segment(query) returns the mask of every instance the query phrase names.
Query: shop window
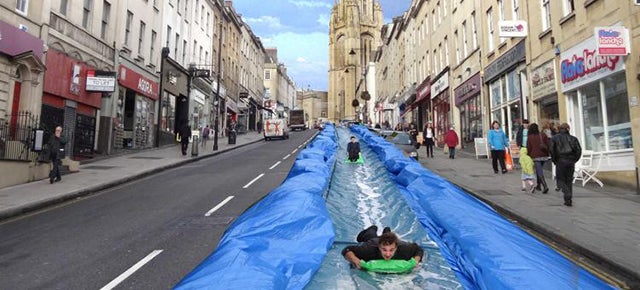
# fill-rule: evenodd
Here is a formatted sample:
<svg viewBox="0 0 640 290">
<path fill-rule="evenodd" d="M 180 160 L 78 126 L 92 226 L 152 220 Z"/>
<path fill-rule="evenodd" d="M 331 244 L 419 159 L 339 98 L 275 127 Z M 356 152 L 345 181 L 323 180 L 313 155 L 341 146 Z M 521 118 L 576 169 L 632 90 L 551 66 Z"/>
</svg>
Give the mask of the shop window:
<svg viewBox="0 0 640 290">
<path fill-rule="evenodd" d="M 607 128 L 608 134 L 609 150 L 616 150 L 632 148 L 632 139 L 630 117 L 626 85 L 625 74 L 618 74 L 614 76 L 606 78 L 603 81 L 607 121 Z"/>
<path fill-rule="evenodd" d="M 580 89 L 580 98 L 582 105 L 582 115 L 583 115 L 585 143 L 583 147 L 588 150 L 601 151 L 605 149 L 604 122 L 602 106 L 600 99 L 600 87 L 598 82 L 594 82 Z"/>
<path fill-rule="evenodd" d="M 499 106 L 503 103 L 502 99 L 500 79 L 490 84 L 491 89 L 491 93 L 492 105 L 495 106 Z"/>
<path fill-rule="evenodd" d="M 520 99 L 521 95 L 520 81 L 520 77 L 518 73 L 516 71 L 512 71 L 507 74 L 508 82 L 508 98 L 511 102 L 511 100 Z"/>
</svg>

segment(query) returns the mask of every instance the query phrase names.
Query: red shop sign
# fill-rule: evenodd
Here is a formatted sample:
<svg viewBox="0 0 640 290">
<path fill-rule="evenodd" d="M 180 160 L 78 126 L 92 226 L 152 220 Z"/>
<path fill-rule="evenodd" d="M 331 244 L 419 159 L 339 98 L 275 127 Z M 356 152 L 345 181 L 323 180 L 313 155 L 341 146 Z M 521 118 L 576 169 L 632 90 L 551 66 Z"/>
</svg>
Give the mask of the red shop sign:
<svg viewBox="0 0 640 290">
<path fill-rule="evenodd" d="M 149 79 L 123 65 L 121 65 L 119 69 L 119 84 L 130 89 L 134 90 L 139 93 L 145 96 L 154 100 L 157 100 L 158 98 L 159 87 L 157 82 L 152 81 Z"/>
</svg>

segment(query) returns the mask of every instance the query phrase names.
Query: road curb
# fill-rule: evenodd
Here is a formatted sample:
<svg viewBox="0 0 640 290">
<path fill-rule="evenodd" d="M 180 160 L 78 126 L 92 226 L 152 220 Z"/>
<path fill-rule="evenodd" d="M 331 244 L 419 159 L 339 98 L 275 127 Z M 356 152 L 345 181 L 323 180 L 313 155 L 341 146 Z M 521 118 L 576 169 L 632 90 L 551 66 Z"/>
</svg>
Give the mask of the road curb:
<svg viewBox="0 0 640 290">
<path fill-rule="evenodd" d="M 0 222 L 22 215 L 37 211 L 41 209 L 62 203 L 85 196 L 130 182 L 170 169 L 198 161 L 253 144 L 263 141 L 263 139 L 257 139 L 259 140 L 252 141 L 227 148 L 206 155 L 196 156 L 170 164 L 150 169 L 145 171 L 128 177 L 115 180 L 94 186 L 60 195 L 49 199 L 37 201 L 0 212 Z M 44 181 L 35 181 L 39 183 Z"/>
<path fill-rule="evenodd" d="M 601 269 L 607 270 L 607 274 L 613 277 L 624 284 L 622 285 L 616 285 L 624 289 L 640 289 L 640 277 L 628 268 L 615 262 L 576 243 L 566 238 L 561 234 L 551 230 L 544 226 L 530 220 L 510 209 L 488 199 L 468 188 L 449 180 L 453 184 L 495 209 L 501 215 L 536 233 L 545 238 L 541 242 L 545 243 L 552 242 L 557 246 L 561 246 L 563 250 L 586 258 Z"/>
</svg>

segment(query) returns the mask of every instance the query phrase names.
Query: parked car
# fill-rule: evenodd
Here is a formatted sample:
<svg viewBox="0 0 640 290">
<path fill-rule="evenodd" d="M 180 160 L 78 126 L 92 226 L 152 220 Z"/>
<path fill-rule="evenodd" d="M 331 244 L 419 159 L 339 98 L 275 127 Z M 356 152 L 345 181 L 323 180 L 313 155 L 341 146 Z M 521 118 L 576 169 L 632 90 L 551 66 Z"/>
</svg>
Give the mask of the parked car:
<svg viewBox="0 0 640 290">
<path fill-rule="evenodd" d="M 406 132 L 402 131 L 382 130 L 377 130 L 378 134 L 394 145 L 402 151 L 404 155 L 415 159 L 419 159 L 418 150 L 421 144 L 414 142 L 410 135 Z"/>
</svg>

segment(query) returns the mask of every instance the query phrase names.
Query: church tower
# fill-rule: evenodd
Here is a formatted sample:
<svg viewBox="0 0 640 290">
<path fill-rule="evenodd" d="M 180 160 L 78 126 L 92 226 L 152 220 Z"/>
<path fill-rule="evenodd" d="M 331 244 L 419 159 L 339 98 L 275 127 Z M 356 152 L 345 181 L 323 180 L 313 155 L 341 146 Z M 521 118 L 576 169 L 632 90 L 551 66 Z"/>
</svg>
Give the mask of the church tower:
<svg viewBox="0 0 640 290">
<path fill-rule="evenodd" d="M 356 99 L 360 105 L 364 102 L 358 92 L 364 91 L 364 74 L 367 64 L 374 59 L 376 51 L 381 44 L 381 28 L 384 22 L 380 3 L 376 0 L 337 0 L 332 9 L 329 27 L 329 78 L 328 101 L 328 118 L 335 122 L 344 119 L 357 119 L 356 112 L 354 105 Z M 362 88 L 358 89 L 359 84 Z"/>
</svg>

